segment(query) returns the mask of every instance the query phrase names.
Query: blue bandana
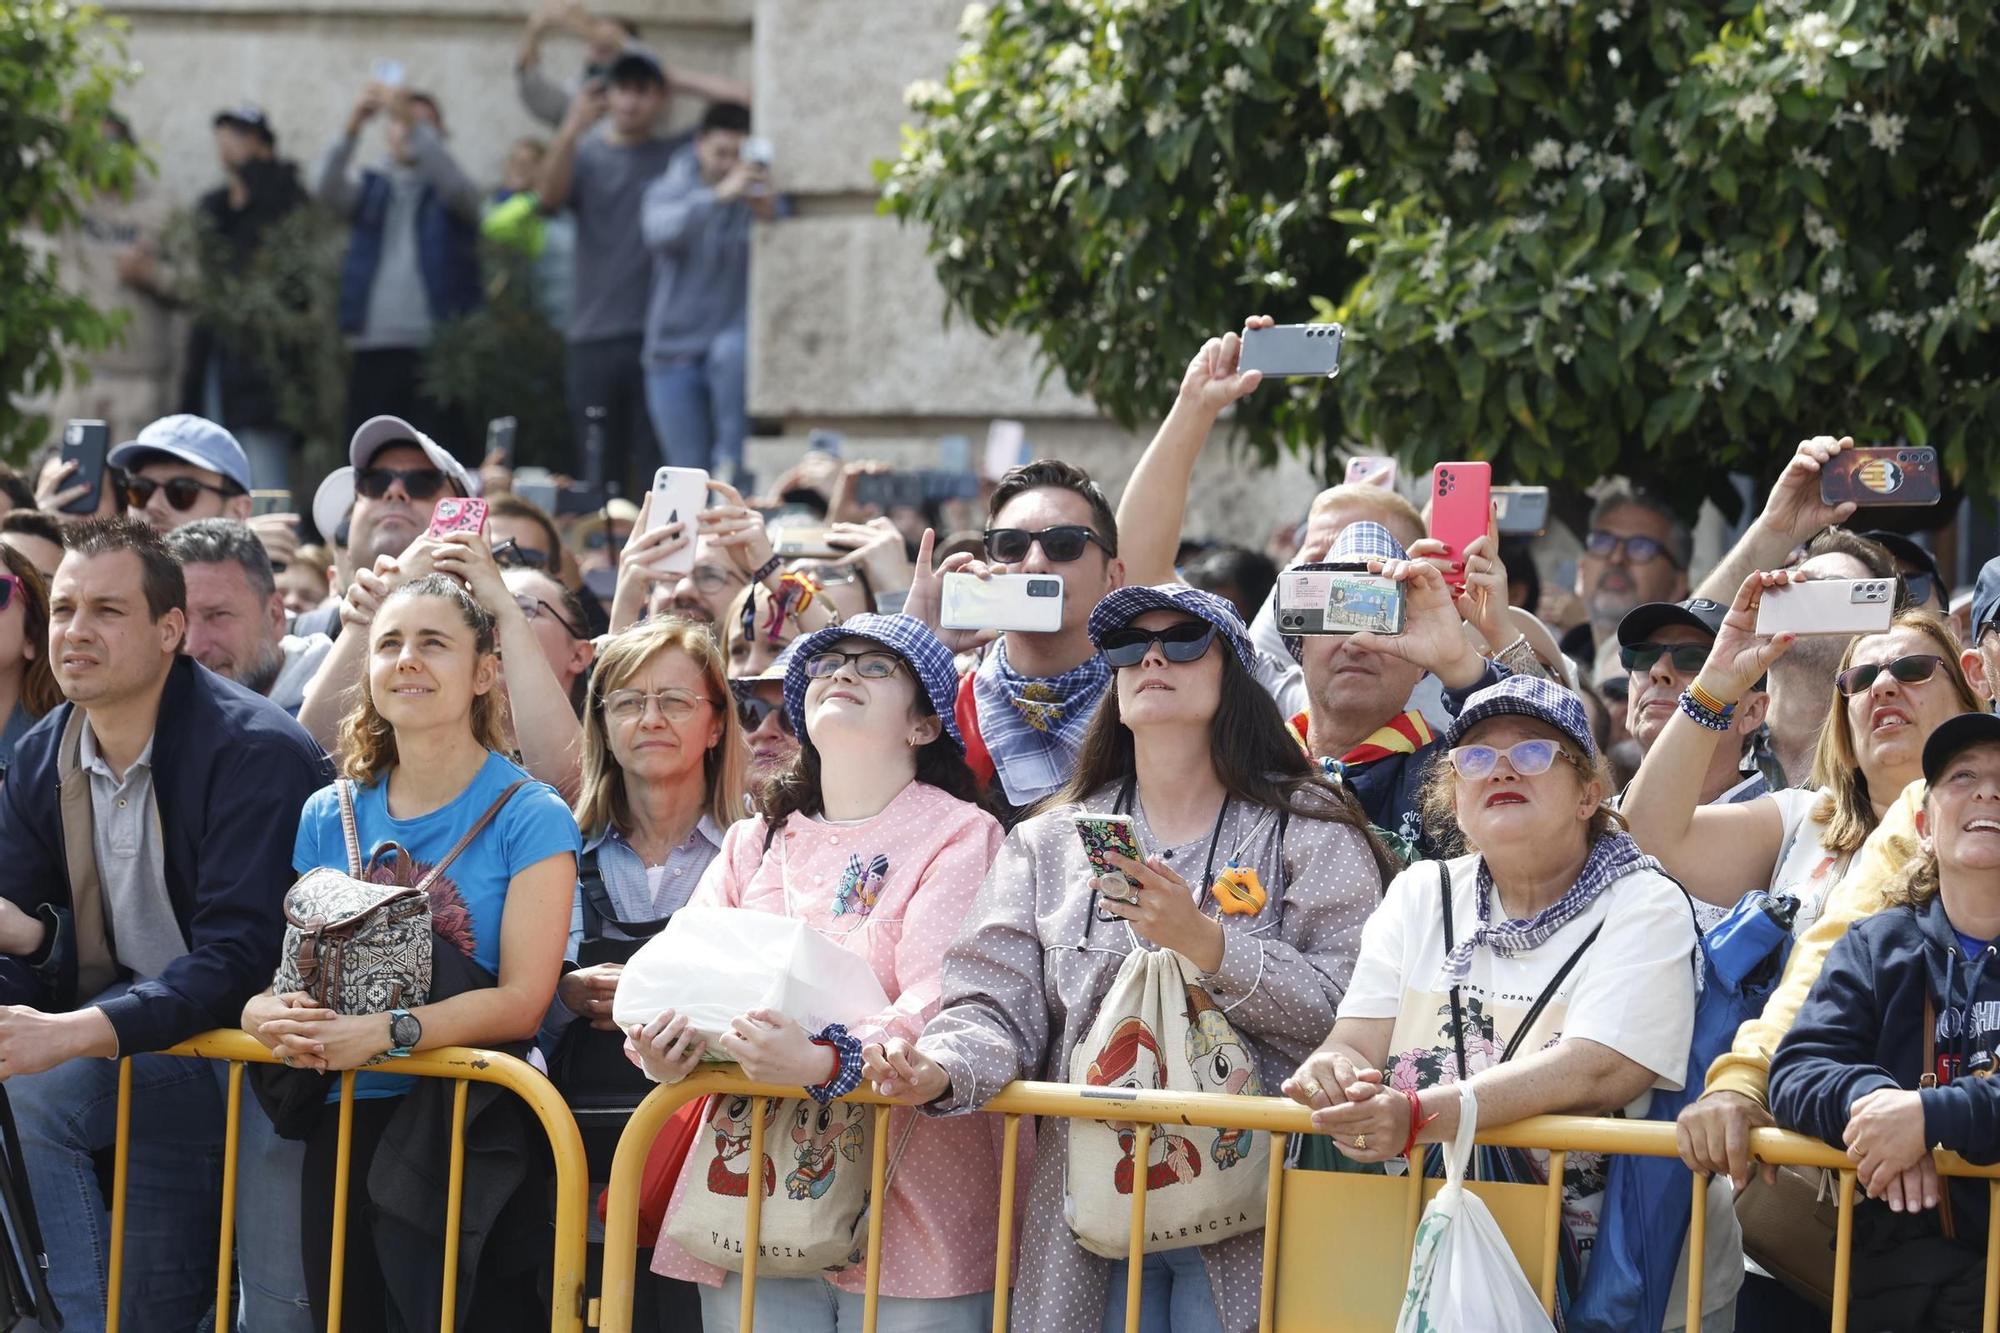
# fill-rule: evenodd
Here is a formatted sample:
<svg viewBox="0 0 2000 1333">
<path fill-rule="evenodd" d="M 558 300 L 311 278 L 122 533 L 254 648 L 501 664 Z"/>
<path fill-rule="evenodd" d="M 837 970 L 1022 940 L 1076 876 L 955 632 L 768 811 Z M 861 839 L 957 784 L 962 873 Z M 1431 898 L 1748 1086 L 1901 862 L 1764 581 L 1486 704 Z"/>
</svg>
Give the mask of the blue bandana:
<svg viewBox="0 0 2000 1333">
<path fill-rule="evenodd" d="M 1028 677 L 1013 671 L 1007 663 L 1003 639 L 983 657 L 973 677 L 979 733 L 992 759 L 1009 803 L 1022 807 L 1063 786 L 1074 770 L 1080 744 L 1113 673 L 1100 654 L 1053 679 Z"/>
<path fill-rule="evenodd" d="M 1626 875 L 1643 870 L 1665 873 L 1658 861 L 1643 852 L 1627 833 L 1610 833 L 1595 840 L 1577 880 L 1556 903 L 1529 919 L 1491 922 L 1496 896 L 1493 880 L 1482 856 L 1476 874 L 1476 903 L 1477 929 L 1457 946 L 1443 964 L 1443 982 L 1454 986 L 1466 981 L 1475 951 L 1483 944 L 1499 957 L 1514 957 L 1545 944 L 1560 928 L 1583 913 L 1608 886 Z"/>
</svg>

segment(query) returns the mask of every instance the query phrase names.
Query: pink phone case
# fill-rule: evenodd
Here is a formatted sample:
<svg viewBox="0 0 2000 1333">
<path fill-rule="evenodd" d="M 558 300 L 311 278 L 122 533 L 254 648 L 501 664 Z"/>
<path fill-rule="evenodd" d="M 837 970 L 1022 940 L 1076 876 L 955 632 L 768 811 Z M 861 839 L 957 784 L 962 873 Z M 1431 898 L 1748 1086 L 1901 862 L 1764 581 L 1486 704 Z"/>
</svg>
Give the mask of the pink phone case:
<svg viewBox="0 0 2000 1333">
<path fill-rule="evenodd" d="M 1446 582 L 1458 590 L 1464 586 L 1464 551 L 1469 544 L 1488 532 L 1491 521 L 1491 466 L 1487 462 L 1466 462 L 1437 463 L 1433 473 L 1433 496 L 1430 523 L 1431 536 L 1446 545 L 1452 568 L 1445 574 Z"/>
<path fill-rule="evenodd" d="M 478 532 L 483 529 L 488 513 L 488 502 L 481 498 L 446 497 L 437 501 L 428 530 L 432 536 L 458 531 Z"/>
</svg>

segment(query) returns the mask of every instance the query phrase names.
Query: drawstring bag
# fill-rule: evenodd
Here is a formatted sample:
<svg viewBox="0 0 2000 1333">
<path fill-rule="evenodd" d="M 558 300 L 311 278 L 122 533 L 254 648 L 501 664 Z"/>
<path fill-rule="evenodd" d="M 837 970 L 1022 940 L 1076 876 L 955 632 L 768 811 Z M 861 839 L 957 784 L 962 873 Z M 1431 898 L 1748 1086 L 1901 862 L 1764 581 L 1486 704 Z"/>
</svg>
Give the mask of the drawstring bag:
<svg viewBox="0 0 2000 1333">
<path fill-rule="evenodd" d="M 1460 1119 L 1446 1166 L 1446 1183 L 1424 1210 L 1416 1234 L 1404 1298 L 1395 1333 L 1551 1333 L 1554 1327 L 1484 1201 L 1464 1187 L 1467 1166 L 1474 1147 L 1477 1117 L 1476 1097 L 1469 1083 L 1459 1083 Z"/>
<path fill-rule="evenodd" d="M 1261 1095 L 1263 1090 L 1252 1052 L 1200 981 L 1196 968 L 1175 951 L 1144 949 L 1135 944 L 1115 977 L 1089 1033 L 1071 1055 L 1070 1082 L 1110 1091 L 1090 1095 L 1112 1099 L 1122 1089 Z M 1147 1189 L 1145 1253 L 1209 1244 L 1263 1228 L 1270 1142 L 1263 1132 L 1164 1124 L 1155 1127 L 1144 1169 Z M 1132 1160 L 1137 1137 L 1131 1122 L 1071 1120 L 1065 1192 L 1065 1218 L 1083 1248 L 1109 1259 L 1128 1255 L 1131 1198 L 1139 1165 Z"/>
</svg>

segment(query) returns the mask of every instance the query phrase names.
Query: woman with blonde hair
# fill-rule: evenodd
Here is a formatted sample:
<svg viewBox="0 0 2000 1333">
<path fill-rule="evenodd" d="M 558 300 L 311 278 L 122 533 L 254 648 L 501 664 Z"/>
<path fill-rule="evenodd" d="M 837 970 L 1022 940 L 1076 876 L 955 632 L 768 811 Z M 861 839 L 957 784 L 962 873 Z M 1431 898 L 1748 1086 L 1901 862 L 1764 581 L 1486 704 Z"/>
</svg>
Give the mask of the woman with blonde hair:
<svg viewBox="0 0 2000 1333">
<path fill-rule="evenodd" d="M 0 729 L 0 777 L 5 775 L 16 741 L 41 717 L 64 701 L 47 657 L 49 610 L 46 582 L 26 555 L 11 546 L 0 545 L 0 559 L 6 566 L 0 573 L 0 716 L 5 716 L 4 729 Z"/>
</svg>

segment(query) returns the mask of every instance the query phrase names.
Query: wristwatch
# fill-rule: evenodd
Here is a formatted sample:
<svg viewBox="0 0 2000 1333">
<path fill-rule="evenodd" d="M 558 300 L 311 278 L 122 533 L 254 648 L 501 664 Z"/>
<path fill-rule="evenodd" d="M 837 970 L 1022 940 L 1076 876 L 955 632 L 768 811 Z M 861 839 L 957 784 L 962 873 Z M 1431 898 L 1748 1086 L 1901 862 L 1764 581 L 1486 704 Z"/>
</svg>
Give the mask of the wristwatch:
<svg viewBox="0 0 2000 1333">
<path fill-rule="evenodd" d="M 391 1011 L 389 1028 L 392 1046 L 385 1054 L 389 1058 L 406 1058 L 422 1038 L 422 1026 L 420 1021 L 406 1009 L 397 1008 Z"/>
</svg>

